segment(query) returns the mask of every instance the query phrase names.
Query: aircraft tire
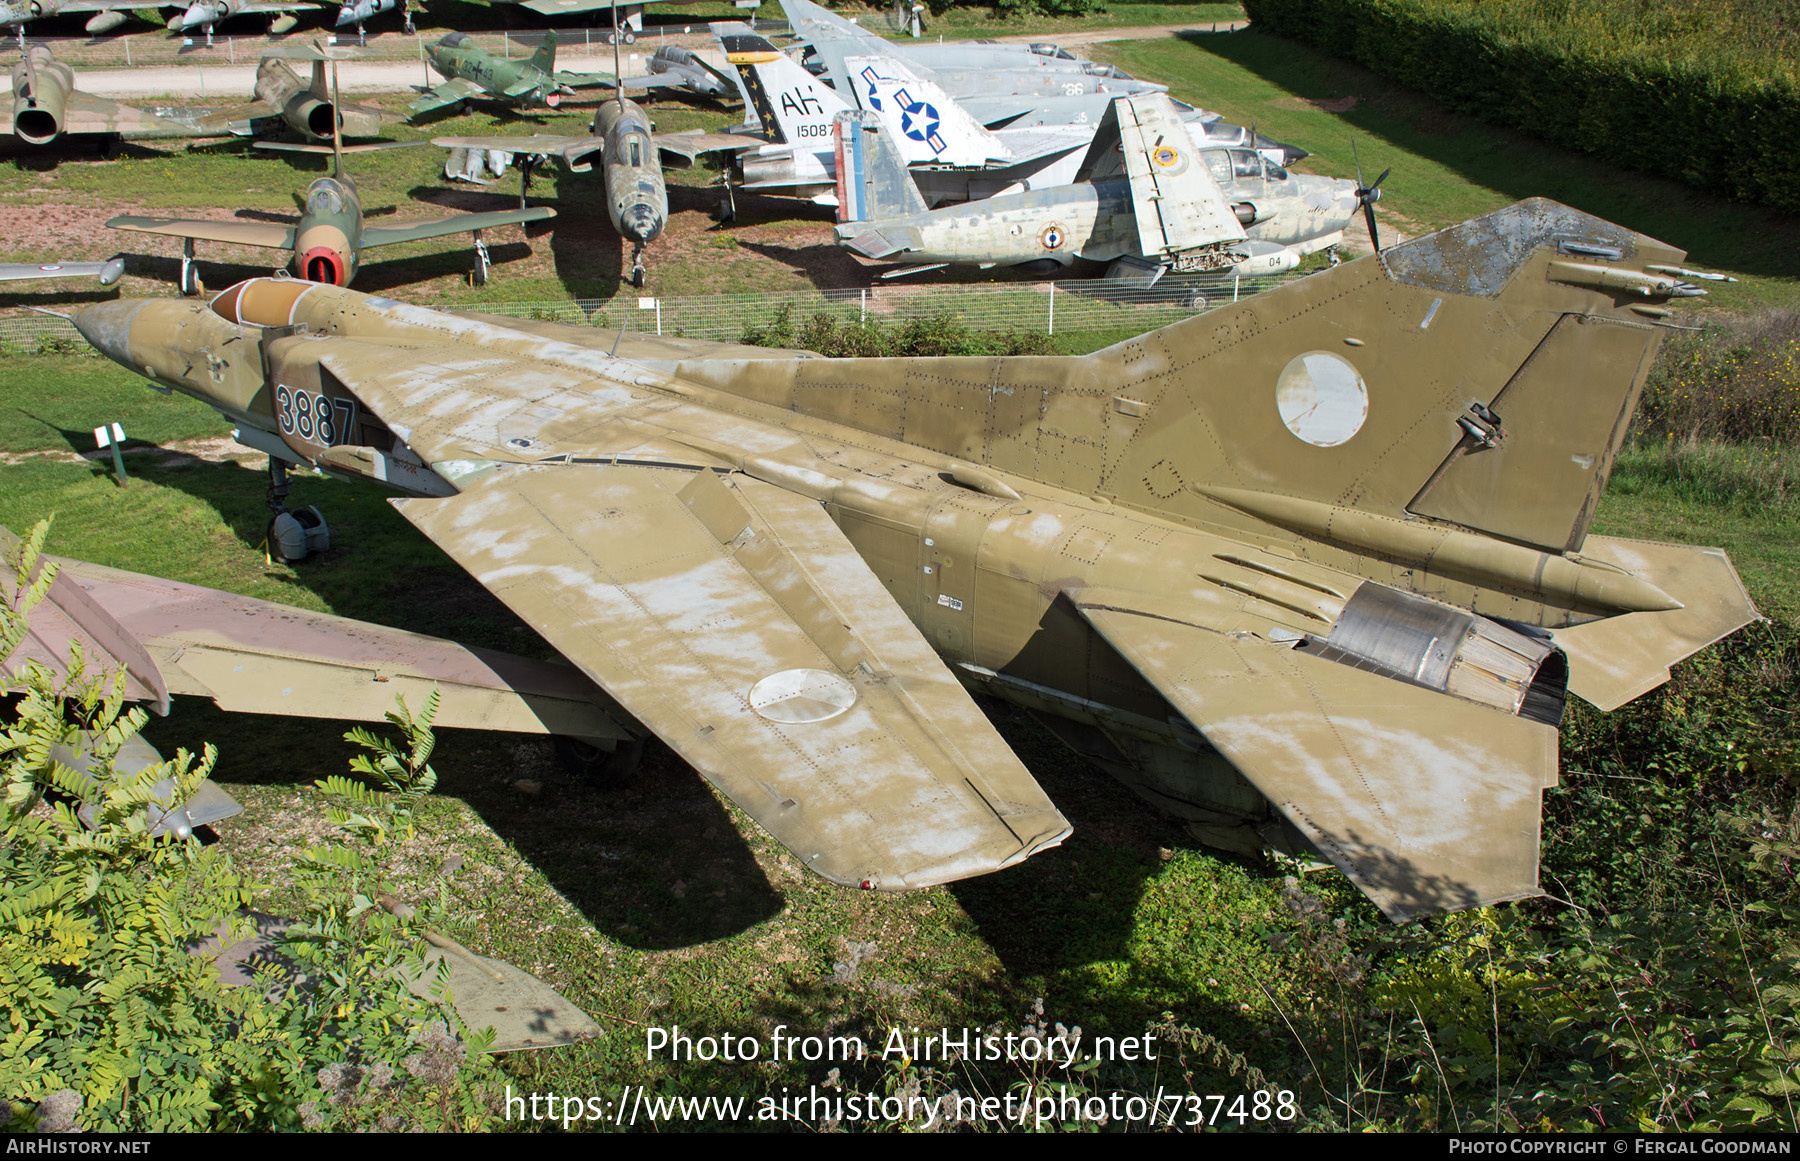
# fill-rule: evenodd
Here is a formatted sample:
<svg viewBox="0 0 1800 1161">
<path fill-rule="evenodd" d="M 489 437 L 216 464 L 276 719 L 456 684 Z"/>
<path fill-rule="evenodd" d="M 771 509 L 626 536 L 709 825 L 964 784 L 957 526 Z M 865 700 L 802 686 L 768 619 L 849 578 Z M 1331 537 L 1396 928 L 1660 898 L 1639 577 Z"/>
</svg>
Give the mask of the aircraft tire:
<svg viewBox="0 0 1800 1161">
<path fill-rule="evenodd" d="M 621 38 L 623 44 L 627 46 L 634 45 L 637 39 L 636 34 L 628 29 L 624 31 Z"/>
<path fill-rule="evenodd" d="M 558 735 L 553 737 L 553 745 L 558 762 L 569 773 L 581 781 L 597 787 L 620 785 L 635 772 L 645 752 L 646 740 L 639 738 L 618 743 L 610 752 L 581 739 Z"/>
<path fill-rule="evenodd" d="M 723 224 L 733 221 L 735 217 L 734 209 L 729 199 L 722 199 L 712 212 L 714 220 Z"/>
<path fill-rule="evenodd" d="M 645 273 L 641 268 L 633 271 L 630 277 L 630 284 L 635 288 L 642 289 L 645 282 Z"/>
</svg>

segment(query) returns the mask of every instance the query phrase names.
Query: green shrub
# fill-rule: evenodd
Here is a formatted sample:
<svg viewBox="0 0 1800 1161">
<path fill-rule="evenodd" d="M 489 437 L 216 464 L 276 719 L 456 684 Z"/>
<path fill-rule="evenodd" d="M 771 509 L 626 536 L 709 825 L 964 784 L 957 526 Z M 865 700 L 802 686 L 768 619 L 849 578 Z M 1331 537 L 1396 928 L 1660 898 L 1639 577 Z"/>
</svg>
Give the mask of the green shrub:
<svg viewBox="0 0 1800 1161">
<path fill-rule="evenodd" d="M 1357 62 L 1458 110 L 1523 130 L 1548 141 L 1736 197 L 1791 209 L 1800 207 L 1800 162 L 1790 144 L 1800 137 L 1800 75 L 1792 54 L 1800 35 L 1788 0 L 1507 0 L 1244 0 L 1245 11 L 1260 28 Z"/>
<path fill-rule="evenodd" d="M 829 357 L 935 357 L 949 355 L 1005 356 L 1053 353 L 1054 347 L 1048 336 L 1037 332 L 975 332 L 945 313 L 907 321 L 894 328 L 872 318 L 843 322 L 824 309 L 816 312 L 796 331 L 790 304 L 777 309 L 767 326 L 747 326 L 738 339 L 742 344 L 771 347 L 797 347 Z"/>
<path fill-rule="evenodd" d="M 289 962 L 260 969 L 253 986 L 228 987 L 204 947 L 224 948 L 255 933 L 249 907 L 257 893 L 220 848 L 171 833 L 153 837 L 146 812 L 159 779 L 173 779 L 177 802 L 191 794 L 213 765 L 211 747 L 125 774 L 114 760 L 147 719 L 143 710 L 125 704 L 123 675 L 92 675 L 77 647 L 65 681 L 35 663 L 25 668 L 0 740 L 0 1012 L 0 1101 L 21 1126 L 131 1132 L 208 1129 L 480 1127 L 490 1115 L 483 1087 L 496 1073 L 481 1051 L 484 1036 L 457 1037 L 453 1012 L 413 997 L 403 982 L 422 973 L 423 932 L 437 908 L 401 920 L 375 904 L 384 886 L 378 845 L 387 832 L 410 825 L 410 803 L 429 786 L 430 716 L 391 715 L 407 735 L 403 746 L 362 737 L 375 756 L 356 768 L 381 774 L 382 791 L 331 779 L 349 840 L 308 850 L 297 877 L 304 905 L 277 949 Z M 14 548 L 0 577 L 0 661 L 23 639 L 29 611 L 45 598 L 56 567 L 40 560 L 47 521 Z M 58 746 L 86 756 L 86 775 L 57 759 Z"/>
</svg>

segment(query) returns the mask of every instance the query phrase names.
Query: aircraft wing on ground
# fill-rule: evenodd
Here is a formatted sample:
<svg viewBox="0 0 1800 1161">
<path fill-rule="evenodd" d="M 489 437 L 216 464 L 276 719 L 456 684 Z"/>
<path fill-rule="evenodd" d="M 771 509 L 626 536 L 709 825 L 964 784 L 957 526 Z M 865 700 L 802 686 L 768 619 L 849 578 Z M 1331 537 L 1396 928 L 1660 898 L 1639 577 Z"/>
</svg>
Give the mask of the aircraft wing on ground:
<svg viewBox="0 0 1800 1161">
<path fill-rule="evenodd" d="M 455 78 L 446 81 L 426 91 L 408 104 L 409 115 L 416 115 L 447 107 L 472 98 L 487 95 L 487 91 L 478 84 L 463 78 Z"/>
<path fill-rule="evenodd" d="M 552 207 L 537 206 L 523 209 L 465 214 L 396 226 L 363 226 L 361 238 L 362 247 L 376 247 L 547 219 L 556 216 Z"/>
<path fill-rule="evenodd" d="M 64 110 L 62 131 L 66 134 L 115 134 L 130 140 L 179 138 L 203 135 L 196 127 L 188 123 L 77 90 L 69 94 Z"/>
<path fill-rule="evenodd" d="M 201 219 L 166 219 L 124 215 L 108 220 L 107 226 L 114 228 L 161 235 L 271 248 L 293 248 L 296 227 L 272 223 L 241 221 L 220 221 Z"/>
<path fill-rule="evenodd" d="M 439 726 L 560 734 L 602 741 L 631 737 L 616 721 L 630 719 L 576 670 L 395 629 L 81 561 L 57 560 L 60 571 L 45 600 L 31 611 L 27 636 L 0 669 L 0 689 L 10 687 L 30 662 L 43 666 L 60 679 L 67 674 L 71 643 L 80 643 L 89 662 L 126 675 L 126 696 L 167 713 L 170 695 L 205 696 L 227 711 L 380 722 L 400 693 L 416 711 L 434 686 L 440 691 Z M 0 528 L 0 551 L 10 553 L 18 539 Z"/>
</svg>

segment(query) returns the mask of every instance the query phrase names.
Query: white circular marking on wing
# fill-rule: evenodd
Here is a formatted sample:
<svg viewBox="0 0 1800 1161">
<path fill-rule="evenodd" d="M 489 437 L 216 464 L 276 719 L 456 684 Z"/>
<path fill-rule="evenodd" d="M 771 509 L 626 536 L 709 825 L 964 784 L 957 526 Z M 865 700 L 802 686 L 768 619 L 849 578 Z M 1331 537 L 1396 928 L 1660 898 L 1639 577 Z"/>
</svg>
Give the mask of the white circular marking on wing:
<svg viewBox="0 0 1800 1161">
<path fill-rule="evenodd" d="M 856 691 L 849 681 L 837 674 L 815 669 L 791 669 L 773 674 L 757 682 L 750 691 L 748 697 L 751 708 L 767 720 L 787 724 L 823 722 L 836 717 L 847 711 L 856 701 Z"/>
<path fill-rule="evenodd" d="M 1355 367 L 1342 357 L 1326 351 L 1310 351 L 1293 358 L 1279 375 L 1276 392 L 1278 410 L 1285 425 L 1297 437 L 1317 447 L 1339 446 L 1357 434 L 1368 416 L 1368 396 L 1365 384 Z"/>
</svg>

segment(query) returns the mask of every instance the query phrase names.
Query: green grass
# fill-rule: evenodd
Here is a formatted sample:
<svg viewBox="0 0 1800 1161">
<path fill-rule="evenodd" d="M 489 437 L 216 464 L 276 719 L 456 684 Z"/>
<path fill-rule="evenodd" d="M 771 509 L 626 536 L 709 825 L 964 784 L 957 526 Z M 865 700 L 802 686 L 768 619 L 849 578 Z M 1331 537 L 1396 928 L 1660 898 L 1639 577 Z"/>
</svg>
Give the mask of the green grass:
<svg viewBox="0 0 1800 1161">
<path fill-rule="evenodd" d="M 1693 265 L 1733 273 L 1743 282 L 1711 288 L 1710 304 L 1730 311 L 1800 301 L 1800 267 L 1794 259 L 1800 228 L 1792 216 L 1710 195 L 1675 182 L 1651 178 L 1435 107 L 1428 97 L 1300 45 L 1248 30 L 1224 35 L 1110 44 L 1097 54 L 1138 75 L 1170 81 L 1172 94 L 1313 152 L 1297 168 L 1341 178 L 1356 177 L 1352 143 L 1367 181 L 1391 167 L 1379 211 L 1413 233 L 1438 229 L 1526 197 L 1547 196 L 1687 249 Z M 1351 99 L 1355 107 L 1332 113 L 1312 103 Z"/>
<path fill-rule="evenodd" d="M 420 894 L 447 877 L 467 944 L 536 972 L 601 1021 L 605 1035 L 577 1048 L 511 1057 L 504 1066 L 516 1089 L 598 1095 L 627 1082 L 709 1095 L 821 1082 L 827 1065 L 677 1066 L 644 1062 L 644 1026 L 679 1024 L 698 1033 L 883 1032 L 888 1026 L 1017 1024 L 1037 996 L 1048 1017 L 1096 1032 L 1137 1033 L 1164 1011 L 1219 1038 L 1282 1084 L 1324 1099 L 1287 1022 L 1320 977 L 1302 949 L 1273 940 L 1295 927 L 1281 895 L 1285 868 L 1203 852 L 1109 779 L 1070 757 L 1026 716 L 996 705 L 996 724 L 1077 828 L 1068 844 L 995 876 L 900 897 L 840 890 L 813 876 L 667 751 L 653 747 L 638 775 L 616 789 L 571 780 L 536 739 L 444 730 L 435 756 L 443 796 L 424 811 L 422 836 L 396 854 L 396 886 Z M 162 455 L 160 447 L 224 435 L 228 425 L 191 399 L 160 396 L 112 363 L 69 357 L 6 357 L 0 377 L 0 521 L 17 531 L 54 512 L 53 552 L 540 656 L 548 647 L 397 515 L 378 489 L 296 473 L 293 503 L 319 505 L 332 524 L 336 548 L 296 568 L 265 562 L 260 456 L 242 464 Z M 1177 78 L 1177 93 L 1315 150 L 1321 170 L 1348 174 L 1346 139 L 1355 133 L 1369 177 L 1391 163 L 1388 207 L 1429 228 L 1537 191 L 1533 180 L 1561 180 L 1568 200 L 1697 249 L 1695 258 L 1752 276 L 1717 299 L 1728 306 L 1792 298 L 1784 222 L 1687 193 L 1601 170 L 1542 149 L 1515 154 L 1512 135 L 1432 113 L 1418 96 L 1381 88 L 1366 74 L 1245 33 L 1202 43 L 1147 43 L 1108 50 L 1145 75 Z M 1633 449 L 1620 459 L 1594 531 L 1726 547 L 1765 613 L 1791 626 L 1800 615 L 1800 535 L 1792 453 L 1702 446 Z M 345 763 L 344 723 L 226 715 L 191 697 L 146 732 L 166 752 L 212 740 L 222 748 L 218 777 L 249 810 L 221 830 L 232 855 L 269 881 L 268 906 L 280 907 L 284 861 L 324 822 L 305 785 Z M 284 211 L 312 171 L 227 154 L 215 160 L 121 167 L 174 207 L 242 181 L 263 210 Z M 611 292 L 577 240 L 546 271 L 502 278 L 487 294 L 550 299 Z M 371 206 L 437 187 L 435 149 L 355 160 Z M 687 294 L 776 280 L 727 263 L 735 247 L 715 245 L 659 273 Z M 130 434 L 131 485 L 118 488 L 105 460 L 81 459 L 96 425 L 118 420 Z M 1306 880 L 1352 928 L 1375 922 L 1373 910 L 1338 876 Z M 20 201 L 107 197 L 105 181 L 62 164 L 57 193 Z M 599 205 L 594 185 L 563 176 L 554 185 L 568 198 L 558 230 Z M 1431 1076 L 1386 1079 L 1396 1110 L 1429 1106 Z M 1419 944 L 1461 946 L 1467 921 L 1419 926 Z M 1207 1063 L 1195 1083 L 1232 1094 L 1246 1084 L 1234 1069 Z M 1171 1064 L 1126 1078 L 1141 1093 L 1181 1079 Z M 1356 110 L 1328 115 L 1295 99 L 1359 95 Z M 481 117 L 432 127 L 436 133 L 473 131 Z M 29 180 L 0 168 L 0 191 Z M 469 301 L 474 293 L 443 289 L 434 298 Z M 851 1078 L 876 1087 L 883 1077 L 867 1069 Z"/>
</svg>

